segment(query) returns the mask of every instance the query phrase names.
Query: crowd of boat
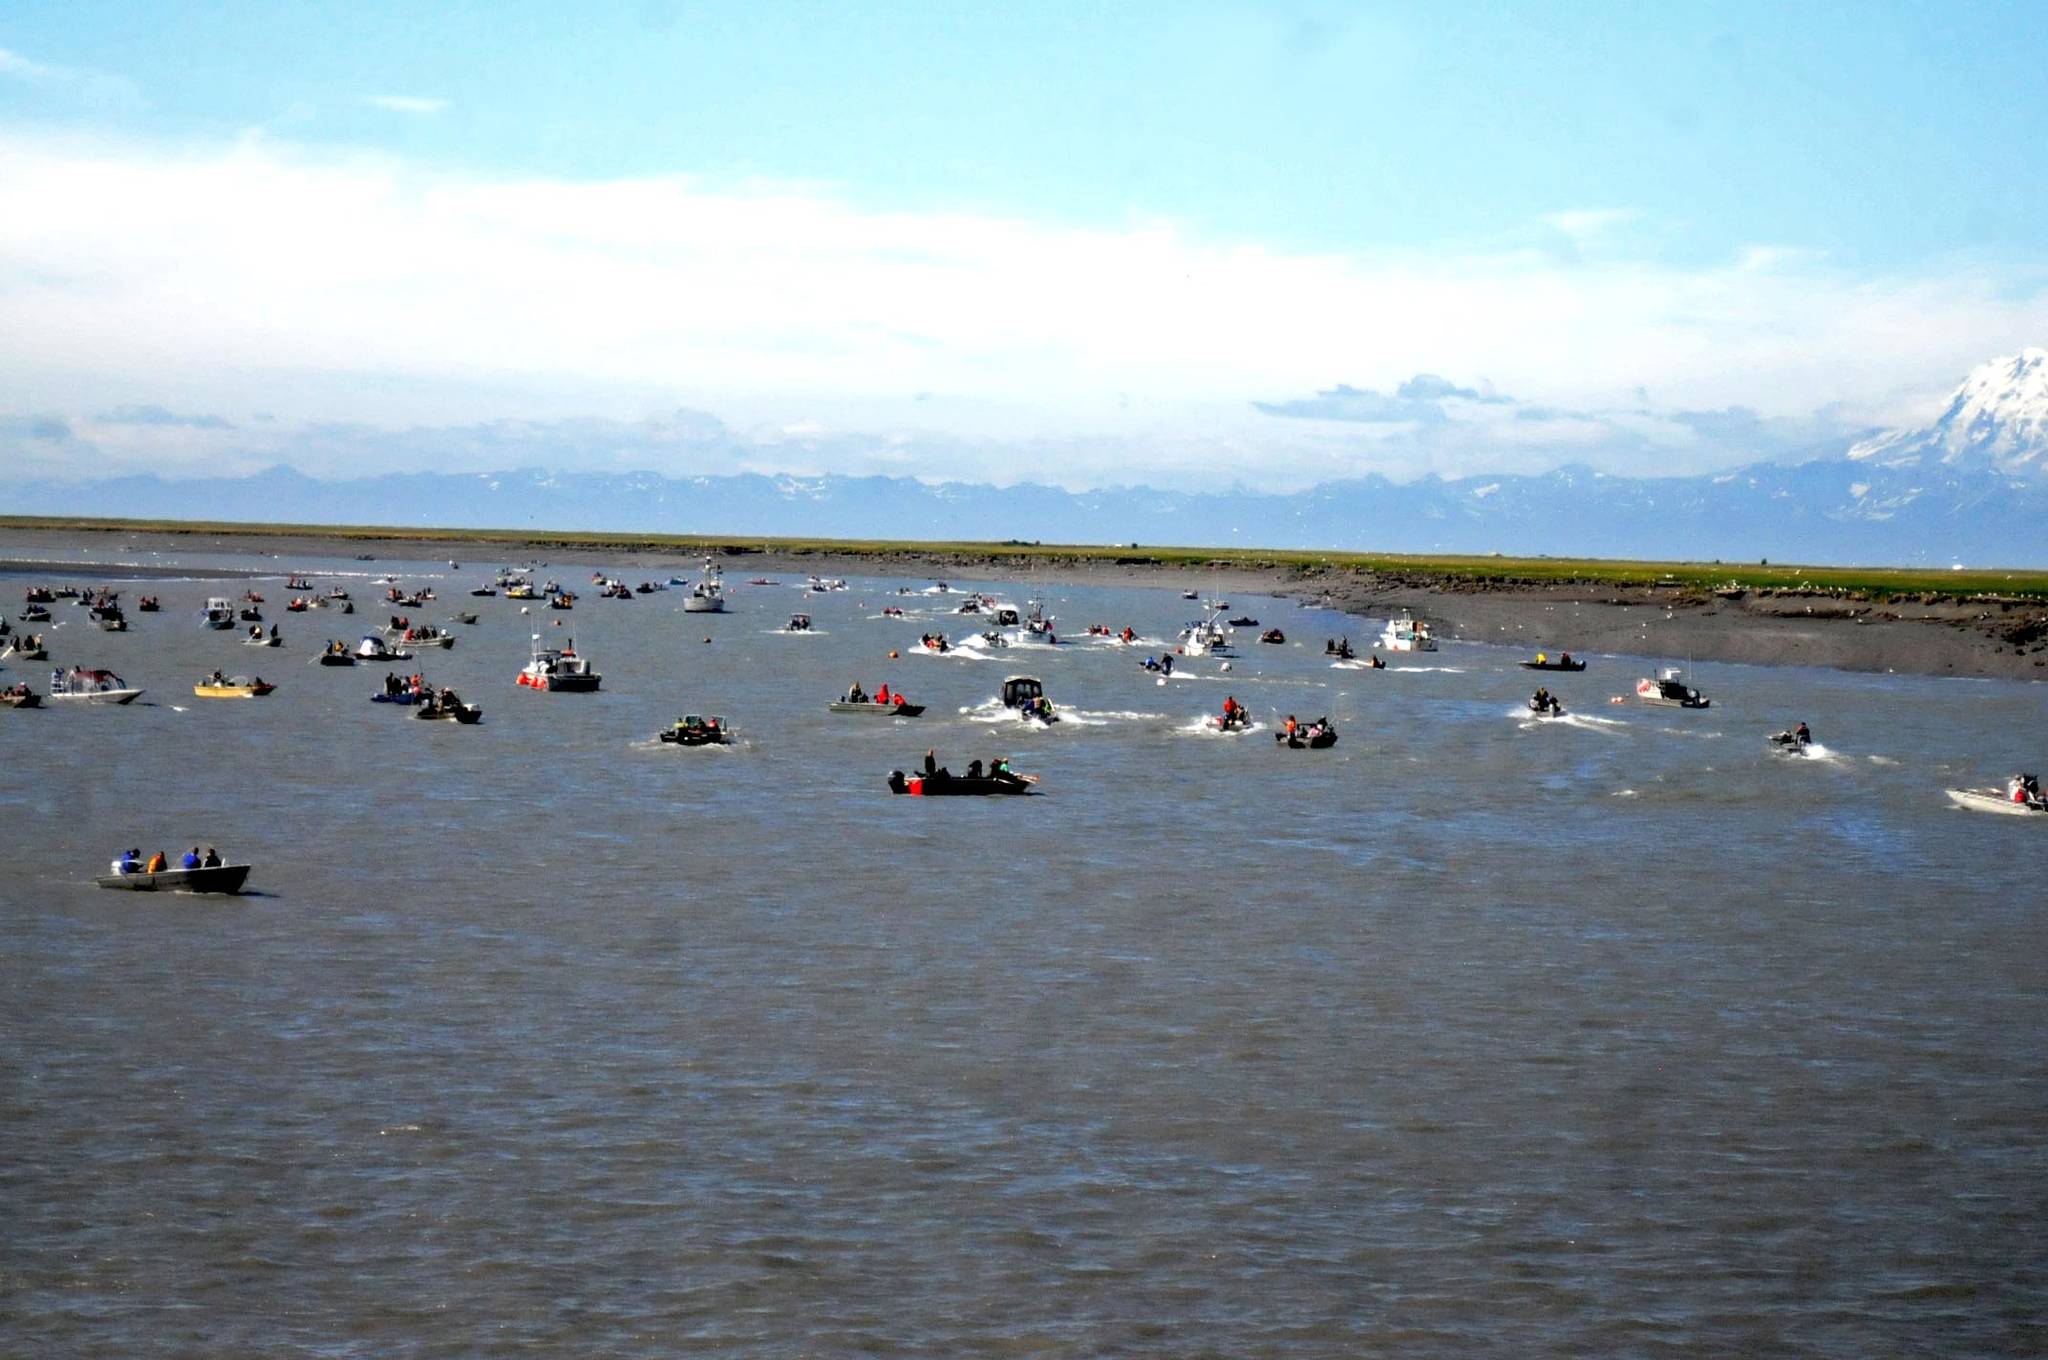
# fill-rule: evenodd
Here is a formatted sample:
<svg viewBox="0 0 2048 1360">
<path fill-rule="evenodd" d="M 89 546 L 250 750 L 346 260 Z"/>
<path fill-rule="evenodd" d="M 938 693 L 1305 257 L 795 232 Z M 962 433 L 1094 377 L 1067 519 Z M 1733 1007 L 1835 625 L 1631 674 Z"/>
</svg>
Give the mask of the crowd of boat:
<svg viewBox="0 0 2048 1360">
<path fill-rule="evenodd" d="M 453 648 L 457 634 L 401 611 L 351 644 L 330 638 L 317 655 L 318 664 L 337 667 L 411 661 L 419 651 Z M 888 773 L 889 790 L 912 797 L 1036 793 L 1038 780 L 995 758 L 954 775 L 928 751 L 922 768 Z M 44 695 L 22 680 L 0 689 L 0 707 L 31 708 L 49 702 L 125 706 L 145 693 L 108 668 L 75 665 L 54 668 Z M 975 646 L 1055 647 L 1061 643 L 1055 620 L 1036 597 L 1022 611 L 987 594 L 971 593 L 950 612 L 976 620 Z M 1166 682 L 1179 658 L 1214 657 L 1230 670 L 1235 630 L 1260 627 L 1248 614 L 1226 618 L 1227 602 L 1211 600 L 1156 657 L 1146 653 L 1137 664 Z M 603 676 L 571 640 L 552 646 L 536 631 L 528 660 L 514 678 L 518 686 L 547 693 L 597 692 Z M 1341 667 L 1384 669 L 1388 655 L 1436 652 L 1438 643 L 1428 622 L 1405 610 L 1385 623 L 1366 658 L 1359 658 L 1348 637 L 1326 639 L 1323 653 Z M 448 688 L 390 670 L 370 701 L 410 708 L 415 718 L 475 725 L 484 713 Z M 677 577 L 633 585 L 599 572 L 591 579 L 599 598 L 623 601 L 682 587 L 684 613 L 726 613 L 729 599 L 717 564 L 707 559 L 696 583 Z M 18 619 L 24 624 L 49 622 L 53 605 L 71 599 L 103 630 L 126 629 L 119 591 L 30 586 Z M 2037 777 L 2016 773 L 2001 787 L 1946 790 L 1949 799 L 1960 808 L 2011 815 L 2048 815 Z M 246 626 L 245 646 L 282 647 L 278 626 L 265 627 L 262 596 L 251 590 L 238 599 L 209 596 L 199 618 L 204 628 L 226 631 Z M 857 682 L 825 705 L 830 714 L 885 719 L 917 719 L 926 709 L 885 683 L 872 696 Z M 1015 673 L 1002 682 L 997 701 L 1023 721 L 1051 727 L 1062 715 L 1037 676 Z M 469 592 L 472 597 L 545 601 L 552 609 L 574 609 L 577 597 L 552 579 L 535 589 L 530 573 L 507 570 Z M 1712 701 L 1669 667 L 1635 682 L 1634 698 L 1643 704 L 1688 710 L 1707 710 Z M 655 735 L 662 744 L 685 747 L 731 745 L 735 727 L 722 716 L 686 714 Z M 256 699 L 275 693 L 276 683 L 222 668 L 198 679 L 192 693 L 206 699 Z M 1327 751 L 1339 738 L 1327 715 L 1305 723 L 1288 714 L 1272 736 L 1286 750 Z M 319 594 L 306 576 L 292 575 L 287 612 L 355 611 L 348 591 L 337 586 Z M 0 618 L 0 660 L 47 660 L 45 634 L 22 631 Z M 212 865 L 158 869 L 164 886 L 240 883 L 247 874 L 209 874 Z M 1816 749 L 1809 726 L 1801 722 L 1766 739 L 1772 754 L 1800 758 Z M 1232 694 L 1205 724 L 1224 734 L 1249 732 L 1258 725 Z M 1518 664 L 1537 673 L 1580 674 L 1588 669 L 1586 660 L 1544 651 Z M 1526 710 L 1539 721 L 1565 718 L 1564 701 L 1545 684 L 1530 695 Z M 434 603 L 433 589 L 405 590 L 389 579 L 384 603 L 408 612 Z M 1092 640 L 1136 648 L 1141 640 L 1133 628 L 1091 623 L 1086 632 Z M 153 875 L 131 864 L 99 880 L 108 887 L 143 888 Z M 942 631 L 926 631 L 918 647 L 943 655 L 958 646 Z M 813 576 L 803 586 L 808 594 L 847 589 L 844 581 Z M 810 615 L 796 612 L 781 633 L 812 633 Z M 1284 644 L 1284 632 L 1270 627 L 1257 635 L 1261 643 Z M 456 613 L 449 623 L 473 626 L 476 613 Z M 137 610 L 156 613 L 161 602 L 145 595 Z M 883 617 L 904 618 L 901 606 L 886 606 Z M 941 581 L 925 594 L 956 594 Z"/>
</svg>

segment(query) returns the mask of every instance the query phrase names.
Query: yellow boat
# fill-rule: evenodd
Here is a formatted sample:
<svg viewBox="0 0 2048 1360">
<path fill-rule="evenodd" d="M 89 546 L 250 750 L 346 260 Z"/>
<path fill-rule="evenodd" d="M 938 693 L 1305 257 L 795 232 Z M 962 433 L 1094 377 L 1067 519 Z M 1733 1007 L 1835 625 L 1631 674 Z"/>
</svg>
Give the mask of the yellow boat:
<svg viewBox="0 0 2048 1360">
<path fill-rule="evenodd" d="M 225 699 L 260 697 L 268 695 L 276 688 L 274 684 L 257 679 L 239 676 L 229 679 L 213 679 L 200 682 L 194 686 L 194 694 L 198 697 Z"/>
</svg>

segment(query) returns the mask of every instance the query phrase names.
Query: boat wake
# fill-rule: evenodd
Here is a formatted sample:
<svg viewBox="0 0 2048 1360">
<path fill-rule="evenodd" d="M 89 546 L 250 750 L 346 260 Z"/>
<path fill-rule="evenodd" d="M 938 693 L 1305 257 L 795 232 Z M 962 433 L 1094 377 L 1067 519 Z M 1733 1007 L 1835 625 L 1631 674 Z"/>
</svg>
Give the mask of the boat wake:
<svg viewBox="0 0 2048 1360">
<path fill-rule="evenodd" d="M 1847 762 L 1844 756 L 1818 742 L 1810 742 L 1803 748 L 1772 747 L 1773 753 L 1790 762 L 1822 762 L 1840 765 Z"/>
<path fill-rule="evenodd" d="M 1019 710 L 1003 705 L 999 699 L 988 699 L 979 704 L 958 709 L 959 713 L 972 722 L 984 724 L 1009 724 L 1035 731 L 1049 730 L 1059 724 L 1046 724 L 1035 719 L 1028 718 Z M 1068 714 L 1063 711 L 1059 714 L 1062 721 L 1068 720 Z"/>
<path fill-rule="evenodd" d="M 750 743 L 743 737 L 739 737 L 728 743 L 716 743 L 683 747 L 654 738 L 635 739 L 627 744 L 632 751 L 671 754 L 685 749 L 693 755 L 704 753 L 728 754 L 748 749 Z"/>
<path fill-rule="evenodd" d="M 1164 720 L 1164 714 L 1123 710 L 1117 711 L 1099 711 L 1072 709 L 1061 709 L 1060 714 L 1062 721 L 1069 721 L 1081 726 L 1106 726 L 1116 723 L 1153 722 Z"/>
<path fill-rule="evenodd" d="M 947 652 L 939 652 L 920 646 L 912 646 L 904 650 L 905 656 L 922 656 L 936 659 L 986 662 L 996 659 L 979 639 L 953 644 Z"/>
<path fill-rule="evenodd" d="M 1213 717 L 1202 717 L 1173 729 L 1177 734 L 1224 739 L 1233 739 L 1251 734 L 1270 730 L 1270 725 L 1255 719 L 1247 726 L 1226 731 L 1218 726 Z"/>
<path fill-rule="evenodd" d="M 1564 727 L 1612 734 L 1615 730 L 1630 726 L 1626 721 L 1574 713 L 1567 713 L 1557 717 L 1543 718 L 1536 717 L 1525 707 L 1517 707 L 1508 714 L 1518 721 L 1518 726 L 1525 731 L 1549 726 Z"/>
</svg>

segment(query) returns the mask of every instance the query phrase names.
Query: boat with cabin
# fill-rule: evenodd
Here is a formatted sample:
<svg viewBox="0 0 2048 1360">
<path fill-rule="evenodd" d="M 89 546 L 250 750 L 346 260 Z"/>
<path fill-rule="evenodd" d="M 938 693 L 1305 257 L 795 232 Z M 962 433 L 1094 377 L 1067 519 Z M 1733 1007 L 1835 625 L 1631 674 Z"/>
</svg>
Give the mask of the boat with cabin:
<svg viewBox="0 0 2048 1360">
<path fill-rule="evenodd" d="M 1393 652 L 1430 652 L 1438 649 L 1429 623 L 1415 617 L 1411 611 L 1404 610 L 1399 616 L 1389 621 L 1381 635 L 1380 646 Z"/>
<path fill-rule="evenodd" d="M 703 563 L 699 579 L 684 598 L 683 606 L 686 613 L 723 613 L 726 608 L 726 598 L 723 592 L 722 569 L 707 556 Z"/>
<path fill-rule="evenodd" d="M 1641 678 L 1636 685 L 1637 698 L 1654 705 L 1692 709 L 1707 709 L 1712 702 L 1683 682 L 1682 673 L 1678 668 L 1664 668 L 1655 678 Z"/>
<path fill-rule="evenodd" d="M 1204 619 L 1192 622 L 1181 630 L 1179 637 L 1181 651 L 1188 656 L 1214 655 L 1221 656 L 1231 655 L 1233 651 L 1229 633 L 1219 622 L 1223 611 L 1214 611 Z"/>
<path fill-rule="evenodd" d="M 203 613 L 203 622 L 207 628 L 217 630 L 226 630 L 234 628 L 238 622 L 234 605 L 226 597 L 208 597 Z"/>
<path fill-rule="evenodd" d="M 1058 720 L 1058 714 L 1051 702 L 1045 697 L 1042 684 L 1036 677 L 1018 675 L 1005 678 L 999 698 L 1004 707 L 1018 711 L 1021 716 L 1049 726 Z"/>
<path fill-rule="evenodd" d="M 517 676 L 517 685 L 541 691 L 592 692 L 600 689 L 601 677 L 588 660 L 576 652 L 572 641 L 562 648 L 543 648 L 541 635 L 532 635 L 532 658 Z"/>
</svg>

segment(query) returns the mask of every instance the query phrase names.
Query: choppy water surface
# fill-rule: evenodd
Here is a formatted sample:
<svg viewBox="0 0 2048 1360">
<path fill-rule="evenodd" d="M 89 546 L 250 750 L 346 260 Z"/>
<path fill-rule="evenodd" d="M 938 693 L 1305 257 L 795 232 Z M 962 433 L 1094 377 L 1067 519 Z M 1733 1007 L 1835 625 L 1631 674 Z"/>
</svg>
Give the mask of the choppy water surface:
<svg viewBox="0 0 2048 1360">
<path fill-rule="evenodd" d="M 460 595 L 482 573 L 393 563 L 289 562 L 428 582 L 483 621 L 417 667 L 486 706 L 480 727 L 420 723 L 366 698 L 384 668 L 319 669 L 314 646 L 382 619 L 362 578 L 357 617 L 282 614 L 282 580 L 259 582 L 289 646 L 262 652 L 197 626 L 207 581 L 156 584 L 166 611 L 109 636 L 60 603 L 52 661 L 112 667 L 150 690 L 135 708 L 0 713 L 0 1223 L 0 1348 L 14 1354 L 1195 1355 L 2040 1352 L 2048 1275 L 2042 826 L 1947 810 L 1940 790 L 2043 764 L 2043 687 L 1703 665 L 1704 714 L 1613 704 L 1647 664 L 1610 656 L 1550 682 L 1574 716 L 1537 726 L 1518 710 L 1535 682 L 1507 651 L 1460 644 L 1381 673 L 1331 668 L 1320 640 L 1361 625 L 1266 599 L 1232 601 L 1293 639 L 1156 684 L 1127 649 L 1093 642 L 941 659 L 907 653 L 921 631 L 973 632 L 939 597 L 738 587 L 734 614 L 685 617 L 679 591 L 556 614 Z M 255 862 L 254 896 L 227 900 L 104 893 L 89 881 L 114 851 L 202 842 Z M 1044 798 L 928 801 L 889 797 L 881 780 L 931 747 L 954 768 L 998 752 L 1043 777 Z M 1062 628 L 1129 623 L 1157 644 L 1192 608 L 1167 591 L 1053 589 Z M 532 631 L 571 636 L 606 676 L 597 696 L 531 694 L 512 685 Z M 1322 754 L 1197 729 L 1230 693 L 1270 724 L 1329 713 L 1343 738 Z M 911 724 L 833 719 L 823 704 L 852 680 L 901 687 L 930 711 Z M 1036 673 L 1071 719 L 1033 731 L 987 707 L 1006 673 Z M 746 738 L 732 750 L 671 750 L 652 735 L 682 711 L 724 714 Z M 215 665 L 281 682 L 267 701 L 196 701 L 190 684 Z M 1827 752 L 1803 763 L 1769 757 L 1763 737 L 1804 716 Z M 776 633 L 800 609 L 816 635 Z M 588 565 L 548 568 L 582 588 Z"/>
</svg>

